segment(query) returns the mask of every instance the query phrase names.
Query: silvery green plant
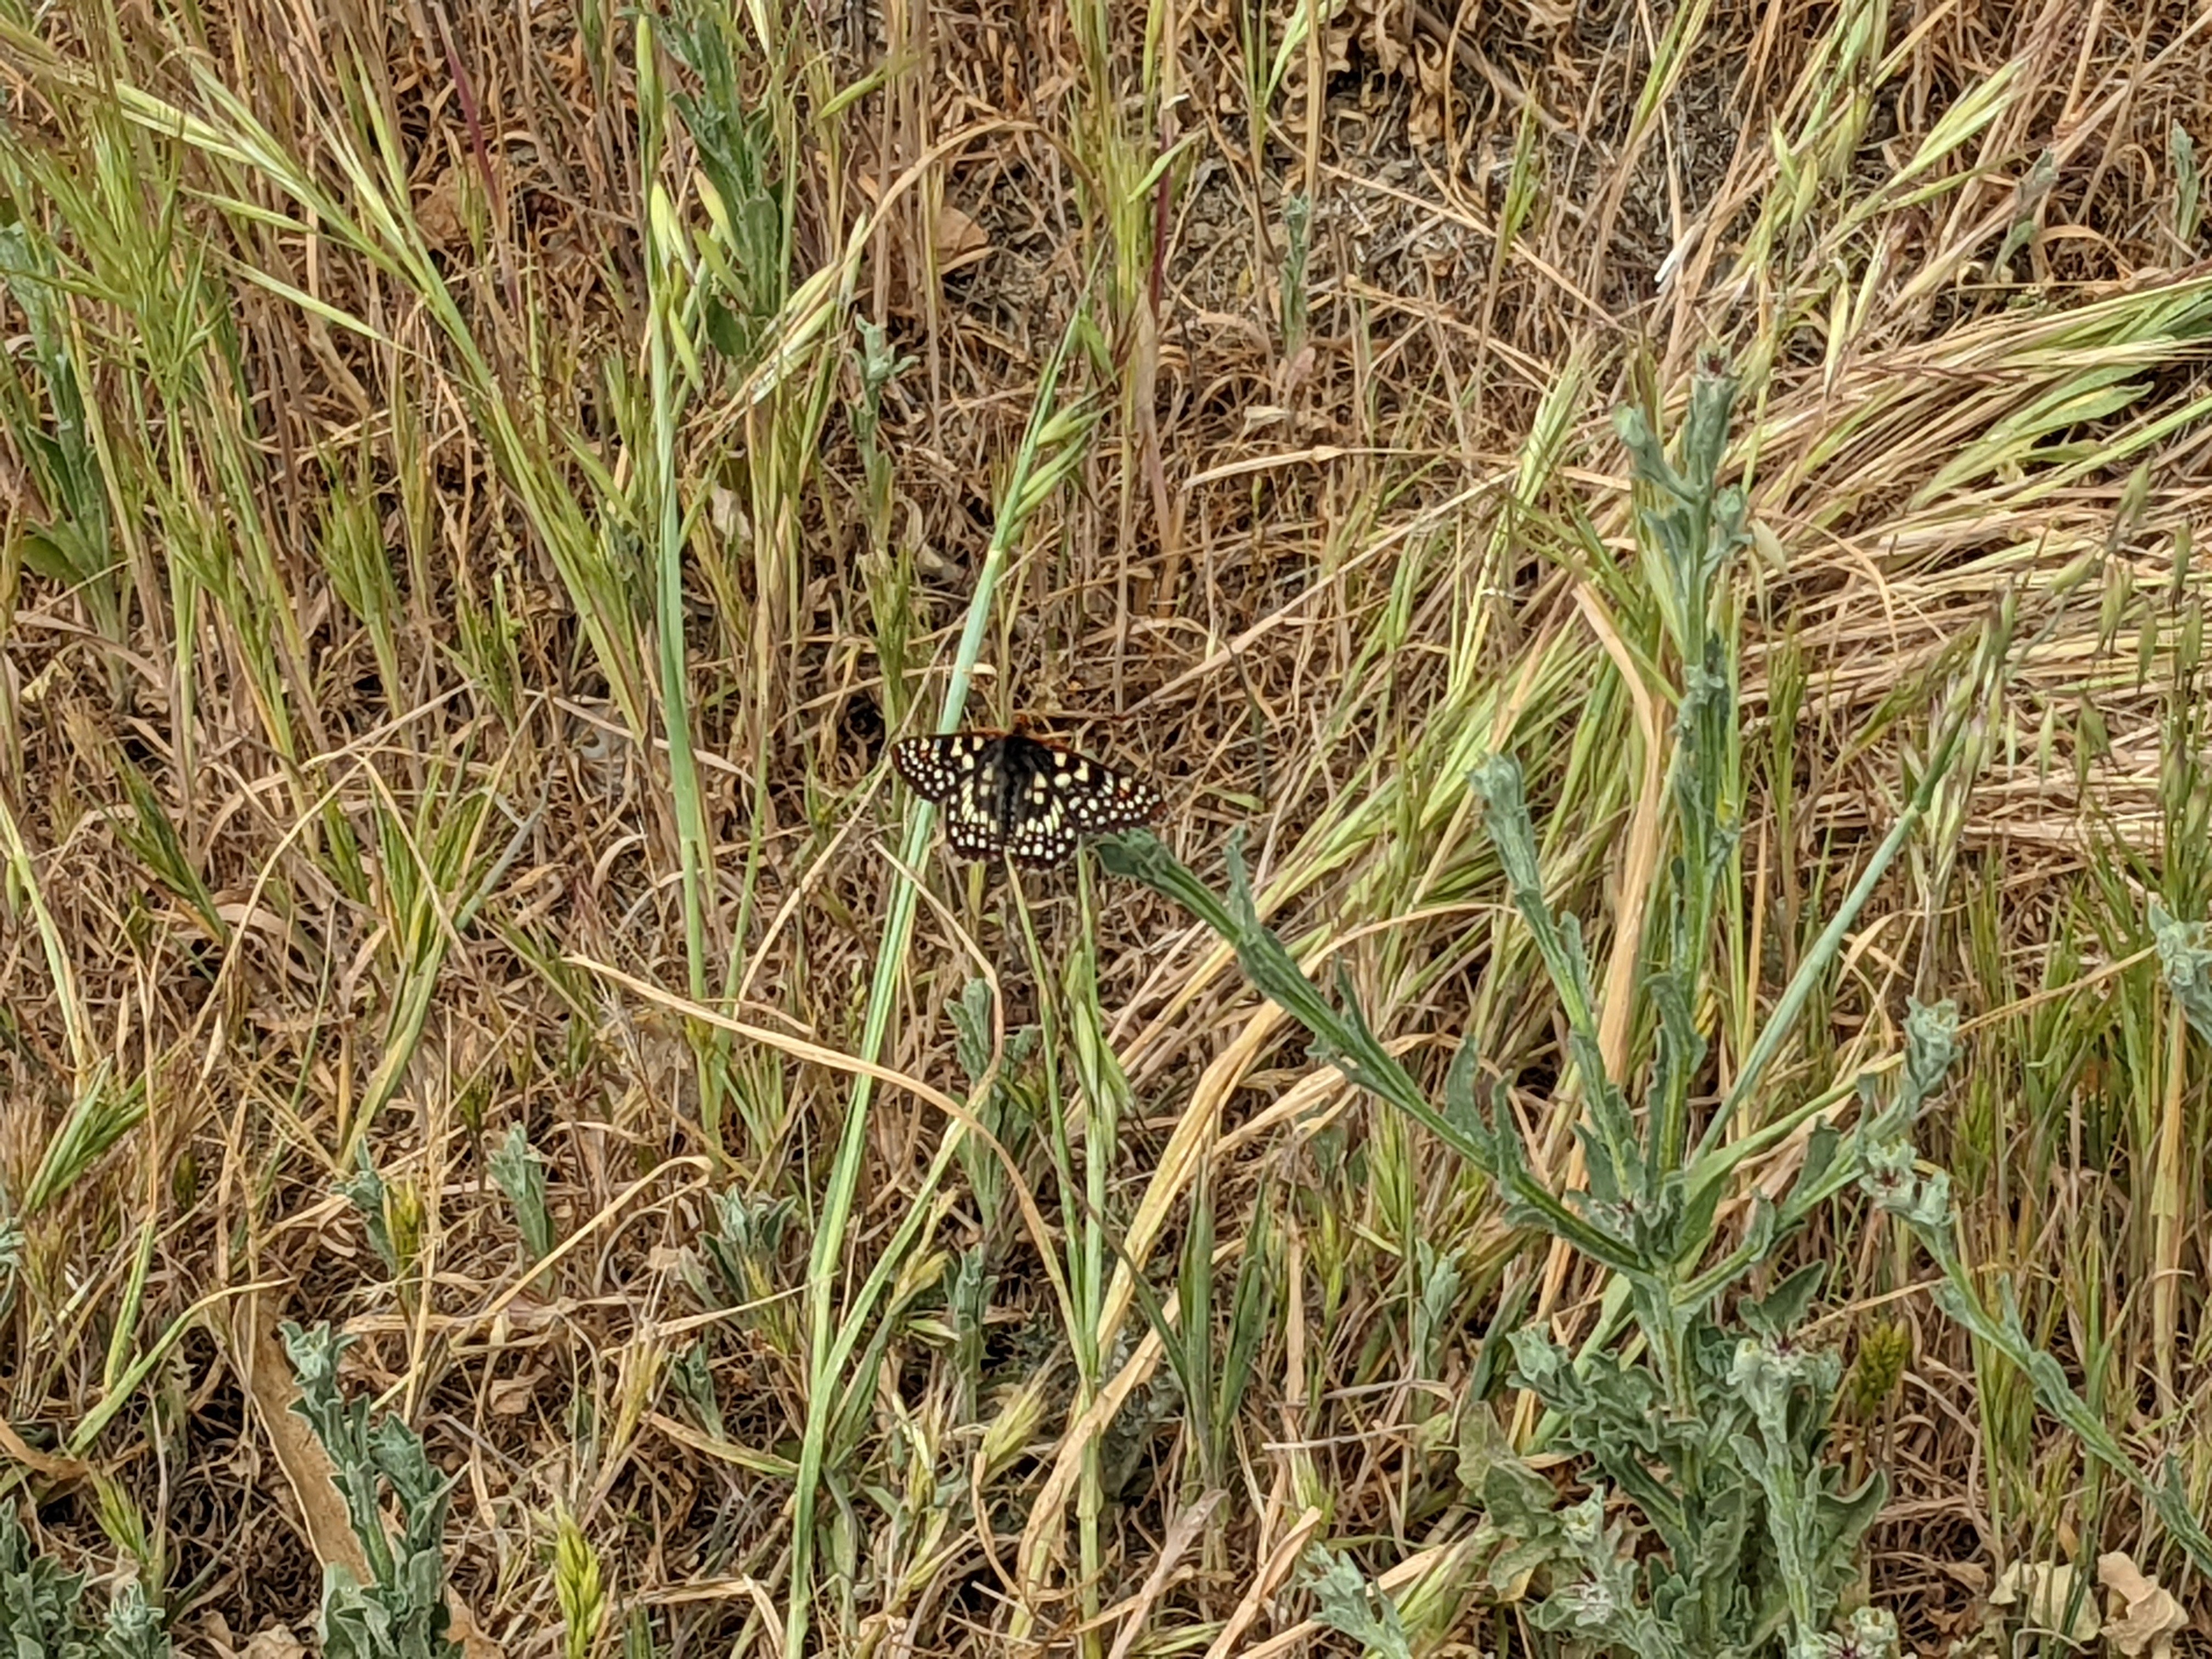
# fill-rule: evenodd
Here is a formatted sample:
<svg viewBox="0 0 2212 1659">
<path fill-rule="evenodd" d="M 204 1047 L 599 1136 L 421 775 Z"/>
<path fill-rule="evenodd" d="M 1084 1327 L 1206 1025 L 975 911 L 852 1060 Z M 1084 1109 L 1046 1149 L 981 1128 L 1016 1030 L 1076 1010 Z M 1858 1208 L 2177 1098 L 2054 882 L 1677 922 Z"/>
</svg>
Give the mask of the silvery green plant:
<svg viewBox="0 0 2212 1659">
<path fill-rule="evenodd" d="M 96 1624 L 87 1616 L 82 1605 L 82 1576 L 64 1572 L 52 1559 L 35 1553 L 9 1500 L 0 1500 L 0 1654 L 9 1659 L 169 1659 L 171 1642 L 137 1580 L 125 1581 L 111 1597 L 105 1620 Z"/>
<path fill-rule="evenodd" d="M 1554 1446 L 1577 1455 L 1596 1477 L 1585 1502 L 1553 1512 L 1554 1488 L 1477 1431 L 1462 1443 L 1462 1478 L 1506 1547 L 1492 1569 L 1497 1585 L 1541 1567 L 1553 1588 L 1532 1609 L 1532 1623 L 1563 1639 L 1651 1659 L 1674 1655 L 1757 1653 L 1781 1637 L 1793 1656 L 1894 1651 L 1879 1609 L 1838 1633 L 1834 1618 L 1857 1576 L 1861 1540 L 1887 1494 L 1879 1471 L 1848 1490 L 1826 1443 L 1843 1373 L 1840 1356 L 1796 1340 L 1826 1272 L 1817 1261 L 1782 1277 L 1763 1297 L 1740 1293 L 1724 1320 L 1720 1292 L 1759 1263 L 1741 1245 L 1699 1273 L 1699 1244 L 1663 1228 L 1644 1231 L 1601 1218 L 1599 1248 L 1615 1256 L 1643 1344 L 1607 1343 L 1579 1362 L 1535 1325 L 1513 1333 L 1514 1376 L 1550 1413 Z M 1951 1011 L 1915 1007 L 1908 1020 L 1904 1080 L 1890 1102 L 1865 1099 L 1860 1129 L 1848 1140 L 1826 1123 L 1814 1129 L 1796 1189 L 1751 1220 L 1747 1237 L 1773 1243 L 1800 1222 L 1841 1168 L 1874 1181 L 1894 1139 L 1933 1097 L 1956 1050 Z M 1646 1204 L 1635 1179 L 1616 1187 L 1614 1216 L 1633 1215 Z M 1652 1206 L 1695 1217 L 1685 1193 Z M 1508 1212 L 1533 1222 L 1532 1206 L 1508 1199 Z M 1501 1146 L 1492 1167 L 1504 1174 L 1516 1159 Z M 1603 1525 L 1608 1495 L 1618 1495 L 1613 1523 Z M 1659 1549 L 1632 1548 L 1640 1533 Z M 1644 1322 L 1663 1308 L 1663 1327 Z M 1659 1301 L 1671 1284 L 1680 1301 Z"/>
<path fill-rule="evenodd" d="M 514 1123 L 488 1159 L 491 1177 L 509 1200 L 532 1263 L 541 1261 L 551 1252 L 554 1243 L 552 1224 L 548 1207 L 544 1158 L 531 1144 L 522 1124 Z"/>
<path fill-rule="evenodd" d="M 398 1254 L 387 1222 L 388 1187 L 374 1166 L 365 1143 L 357 1146 L 357 1165 L 354 1174 L 334 1182 L 335 1190 L 350 1202 L 362 1218 L 370 1244 L 390 1273 L 396 1276 L 399 1271 Z"/>
<path fill-rule="evenodd" d="M 1717 898 L 1738 839 L 1741 732 L 1727 575 L 1747 538 L 1742 492 L 1718 486 L 1734 386 L 1710 374 L 1694 384 L 1676 464 L 1633 410 L 1615 418 L 1635 467 L 1644 597 L 1682 669 L 1668 792 L 1671 853 L 1632 1011 L 1654 1044 L 1638 1105 L 1606 1066 L 1581 924 L 1547 902 L 1519 766 L 1491 757 L 1471 775 L 1513 903 L 1559 1004 L 1588 1184 L 1564 1189 L 1539 1176 L 1499 1085 L 1482 1101 L 1480 1059 L 1469 1042 L 1452 1063 L 1439 1109 L 1372 1033 L 1342 972 L 1333 1002 L 1260 921 L 1237 843 L 1228 848 L 1228 893 L 1218 896 L 1142 832 L 1101 842 L 1103 862 L 1182 902 L 1234 946 L 1249 978 L 1313 1034 L 1314 1054 L 1462 1153 L 1491 1181 L 1509 1221 L 1565 1243 L 1610 1275 L 1597 1329 L 1571 1354 L 1538 1324 L 1512 1333 L 1512 1380 L 1542 1405 L 1541 1449 L 1570 1454 L 1588 1489 L 1570 1504 L 1504 1442 L 1486 1407 L 1468 1412 L 1460 1472 L 1493 1547 L 1488 1576 L 1499 1595 L 1526 1598 L 1530 1623 L 1568 1653 L 1822 1659 L 1895 1654 L 1896 1629 L 1881 1608 L 1847 1607 L 1865 1532 L 1887 1495 L 1881 1473 L 1848 1487 L 1826 1444 L 1842 1364 L 1800 1338 L 1823 1277 L 1819 1263 L 1779 1273 L 1790 1238 L 1853 1190 L 1903 1225 L 1941 1271 L 1937 1304 L 2027 1375 L 2041 1404 L 2140 1492 L 2199 1568 L 2212 1571 L 2212 1547 L 2171 1463 L 2160 1482 L 2144 1475 L 2024 1329 L 2007 1286 L 1990 1309 L 1958 1257 L 1947 1177 L 1923 1172 L 1911 1135 L 1959 1052 L 1951 1006 L 1910 1006 L 1898 1080 L 1886 1094 L 1873 1067 L 1856 1079 L 1857 1112 L 1848 1133 L 1830 1119 L 1850 1088 L 1776 1111 L 1762 1097 L 1768 1073 L 1814 994 L 1833 972 L 1848 931 L 1917 827 L 1956 815 L 1955 770 L 1971 778 L 2008 651 L 2009 611 L 1993 619 L 1956 695 L 1937 709 L 1933 738 L 1905 806 L 1786 986 L 1701 1129 L 1692 1123 L 1692 1091 L 1709 1073 L 1696 1013 L 1719 951 Z M 1802 1133 L 1806 1147 L 1795 1179 L 1777 1195 L 1757 1192 L 1733 1237 L 1719 1215 L 1743 1161 Z M 2204 972 L 2170 925 L 2162 928 L 2171 981 Z"/>
<path fill-rule="evenodd" d="M 1315 1622 L 1358 1640 L 1364 1650 L 1382 1659 L 1411 1659 L 1411 1642 L 1400 1611 L 1389 1596 L 1369 1583 L 1351 1560 L 1317 1543 L 1309 1545 L 1302 1563 L 1301 1583 L 1316 1598 Z"/>
<path fill-rule="evenodd" d="M 690 1407 L 701 1426 L 717 1441 L 728 1438 L 712 1372 L 712 1358 L 704 1343 L 694 1343 L 671 1364 L 667 1376 L 678 1396 Z"/>
<path fill-rule="evenodd" d="M 326 1323 L 307 1331 L 288 1321 L 281 1333 L 301 1391 L 293 1408 L 309 1423 L 332 1462 L 334 1479 L 370 1574 L 363 1584 L 342 1564 L 327 1564 L 319 1630 L 326 1659 L 459 1659 L 461 1647 L 449 1638 L 441 1544 L 445 1518 L 454 1482 L 431 1465 L 420 1437 L 393 1414 L 371 1424 L 366 1399 L 347 1400 L 337 1383 L 337 1360 L 354 1338 L 334 1334 Z M 387 1487 L 396 1504 L 400 1526 L 396 1537 L 386 1531 L 382 1499 Z"/>
<path fill-rule="evenodd" d="M 787 1195 L 778 1198 L 734 1186 L 714 1196 L 713 1231 L 702 1234 L 702 1243 L 718 1283 L 700 1282 L 702 1300 L 738 1310 L 740 1322 L 765 1339 L 779 1353 L 796 1352 L 799 1336 L 787 1296 L 781 1253 L 796 1213 L 795 1200 Z"/>
<path fill-rule="evenodd" d="M 981 978 L 969 981 L 947 1007 L 956 1030 L 956 1050 L 962 1070 L 981 1093 L 976 1108 L 979 1122 L 1017 1162 L 1027 1152 L 1036 1114 L 1020 1079 L 1039 1047 L 1040 1031 L 1035 1025 L 1024 1025 L 1006 1034 L 1002 1054 L 995 1042 L 991 1021 L 992 987 Z M 987 1233 L 995 1230 L 1007 1198 L 1008 1174 L 997 1156 L 971 1136 L 963 1139 L 957 1150 L 967 1182 Z"/>
</svg>

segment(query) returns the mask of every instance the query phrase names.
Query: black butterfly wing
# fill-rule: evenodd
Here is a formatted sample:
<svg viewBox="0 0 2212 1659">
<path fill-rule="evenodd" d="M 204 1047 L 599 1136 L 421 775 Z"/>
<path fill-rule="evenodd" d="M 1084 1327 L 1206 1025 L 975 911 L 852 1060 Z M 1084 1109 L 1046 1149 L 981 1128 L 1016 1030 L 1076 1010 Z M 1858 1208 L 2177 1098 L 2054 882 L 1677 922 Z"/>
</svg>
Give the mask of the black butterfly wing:
<svg viewBox="0 0 2212 1659">
<path fill-rule="evenodd" d="M 1021 864 L 1041 867 L 1063 862 L 1083 836 L 1131 828 L 1148 822 L 1164 805 L 1159 792 L 1149 783 L 1058 745 L 1015 733 L 961 732 L 902 740 L 893 749 L 894 767 L 917 793 L 943 807 L 949 844 L 962 857 L 984 860 L 1003 852 Z"/>
<path fill-rule="evenodd" d="M 1060 758 L 1071 786 L 1065 790 L 1072 820 L 1079 834 L 1097 834 L 1141 827 L 1158 817 L 1164 803 L 1160 792 L 1146 780 L 1110 768 L 1099 761 L 1062 750 Z"/>
<path fill-rule="evenodd" d="M 1083 836 L 1136 827 L 1151 820 L 1163 804 L 1158 792 L 1148 783 L 1056 744 L 1018 737 L 1008 739 L 1007 763 L 1013 787 L 1007 791 L 1009 820 L 1006 831 L 1006 851 L 1019 862 L 1039 866 L 1054 865 L 1067 857 Z"/>
<path fill-rule="evenodd" d="M 903 739 L 893 750 L 894 766 L 916 793 L 940 806 L 945 811 L 947 840 L 957 854 L 970 859 L 988 859 L 1004 846 L 1004 814 L 1000 800 L 1006 762 L 1004 738 L 991 733 L 963 732 Z"/>
<path fill-rule="evenodd" d="M 943 805 L 975 772 L 986 754 L 998 745 L 1000 739 L 988 733 L 961 732 L 905 738 L 894 744 L 892 757 L 896 769 L 918 796 Z"/>
<path fill-rule="evenodd" d="M 1054 746 L 1018 736 L 1008 739 L 1006 850 L 1018 863 L 1040 867 L 1059 863 L 1071 854 L 1076 842 L 1065 790 L 1058 781 L 1062 774 Z"/>
<path fill-rule="evenodd" d="M 1002 753 L 982 756 L 945 803 L 946 839 L 957 854 L 972 860 L 987 860 L 995 855 L 1006 844 L 1006 824 L 1001 799 L 1004 762 Z"/>
</svg>

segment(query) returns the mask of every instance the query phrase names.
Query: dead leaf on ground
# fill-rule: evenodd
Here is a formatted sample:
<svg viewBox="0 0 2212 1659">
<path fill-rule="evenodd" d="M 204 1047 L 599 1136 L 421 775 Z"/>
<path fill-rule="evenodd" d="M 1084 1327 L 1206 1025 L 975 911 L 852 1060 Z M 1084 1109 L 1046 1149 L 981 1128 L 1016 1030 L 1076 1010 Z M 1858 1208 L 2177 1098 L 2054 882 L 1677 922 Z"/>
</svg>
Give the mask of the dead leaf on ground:
<svg viewBox="0 0 2212 1659">
<path fill-rule="evenodd" d="M 2112 1552 L 2098 1557 L 2098 1577 L 2110 1593 L 2104 1635 L 2128 1659 L 2169 1659 L 2173 1650 L 2172 1637 L 2188 1626 L 2188 1615 L 2171 1593 L 2138 1569 L 2125 1552 Z"/>
<path fill-rule="evenodd" d="M 934 238 L 939 272 L 944 274 L 973 263 L 988 254 L 991 246 L 989 237 L 975 218 L 949 202 L 939 204 L 934 217 Z"/>
<path fill-rule="evenodd" d="M 416 207 L 416 220 L 431 249 L 440 252 L 453 252 L 466 245 L 466 229 L 463 214 L 460 169 L 448 167 L 433 183 Z"/>
<path fill-rule="evenodd" d="M 538 1384 L 546 1375 L 542 1369 L 534 1369 L 515 1377 L 494 1382 L 489 1394 L 489 1409 L 494 1416 L 517 1417 L 527 1414 Z"/>
<path fill-rule="evenodd" d="M 302 1659 L 307 1650 L 288 1626 L 279 1623 L 268 1626 L 253 1635 L 237 1651 L 238 1659 Z"/>
<path fill-rule="evenodd" d="M 2094 1639 L 2101 1627 L 2094 1597 L 2085 1583 L 2075 1596 L 2076 1570 L 2070 1565 L 2046 1563 L 2030 1564 L 2016 1562 L 2007 1568 L 1990 1597 L 1992 1605 L 2002 1607 L 2019 1607 L 2022 1617 L 2034 1628 L 2061 1634 L 2077 1644 Z M 2069 1603 L 2074 1604 L 2070 1626 L 2065 1623 Z"/>
</svg>

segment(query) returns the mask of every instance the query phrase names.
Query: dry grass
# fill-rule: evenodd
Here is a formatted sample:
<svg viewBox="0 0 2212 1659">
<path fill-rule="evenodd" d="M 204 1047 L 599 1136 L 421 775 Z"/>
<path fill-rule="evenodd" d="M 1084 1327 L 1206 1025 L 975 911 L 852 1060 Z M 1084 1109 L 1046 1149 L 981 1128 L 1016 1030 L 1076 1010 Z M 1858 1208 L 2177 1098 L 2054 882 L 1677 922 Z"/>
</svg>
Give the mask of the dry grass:
<svg viewBox="0 0 2212 1659">
<path fill-rule="evenodd" d="M 2013 668 L 1981 759 L 1869 909 L 1761 1115 L 1775 1117 L 1891 1048 L 1905 994 L 1957 996 L 1973 1035 L 1929 1153 L 1958 1174 L 1968 1259 L 2017 1277 L 2026 1317 L 2141 1458 L 2175 1452 L 2200 1506 L 2212 1484 L 2212 1354 L 2205 1351 L 2207 1068 L 2147 959 L 2146 898 L 2201 918 L 2212 883 L 2202 764 L 2212 262 L 2172 134 L 2212 141 L 2212 32 L 2184 8 L 1437 9 L 1351 0 L 1303 35 L 1304 6 L 756 8 L 729 27 L 735 100 L 611 5 L 320 10 L 243 1 L 204 9 L 0 5 L 1 589 L 0 1194 L 21 1234 L 0 1376 L 43 1547 L 71 1564 L 158 1576 L 187 1652 L 311 1626 L 326 1556 L 272 1332 L 326 1318 L 362 1335 L 347 1366 L 460 1477 L 446 1550 L 456 1597 L 507 1653 L 556 1651 L 588 1556 L 614 1609 L 586 1651 L 779 1651 L 788 1630 L 835 1651 L 1274 1652 L 1298 1644 L 1297 1546 L 1326 1536 L 1402 1586 L 1464 1534 L 1452 1419 L 1492 1318 L 1544 1267 L 1471 1177 L 1306 1054 L 1212 940 L 1159 901 L 1088 874 L 984 881 L 902 828 L 886 740 L 933 726 L 957 657 L 977 721 L 1039 714 L 1171 790 L 1165 838 L 1205 874 L 1241 827 L 1271 921 L 1310 959 L 1346 967 L 1375 1024 L 1427 1070 L 1471 1030 L 1564 1165 L 1571 1105 L 1464 775 L 1501 746 L 1528 768 L 1553 895 L 1607 940 L 1662 709 L 1638 703 L 1656 637 L 1611 407 L 1677 410 L 1701 352 L 1745 376 L 1738 451 L 1760 533 L 1742 611 L 1747 812 L 1718 1077 L 1899 806 L 1937 696 L 1996 605 L 2016 608 Z M 2205 1588 L 2002 1365 L 1936 1317 L 1894 1237 L 1838 1222 L 1828 1334 L 1901 1319 L 1914 1341 L 1902 1392 L 1848 1440 L 1895 1475 L 1870 1577 L 1922 1652 L 1971 1632 L 2003 1565 L 2126 1548 L 2206 1614 Z M 1173 1301 L 1199 1202 L 1207 1208 L 1221 1328 L 1258 1207 L 1270 1216 L 1264 1329 L 1213 1461 L 1125 1282 Z M 532 1264 L 489 1154 L 517 1124 L 544 1159 L 555 1253 Z M 1054 1040 L 975 1084 L 946 1010 L 979 980 L 985 1046 L 1043 1019 Z M 1415 1241 L 1454 1255 L 1464 1276 L 1444 1341 L 1414 1351 Z M 1429 1588 L 1427 1638 L 1491 1648 L 1515 1627 L 1459 1582 Z M 363 1151 L 386 1184 L 396 1268 L 337 1187 Z M 753 1241 L 727 1284 L 702 1263 L 729 1192 Z M 1568 1274 L 1540 1302 L 1569 1333 L 1601 1286 Z M 696 1349 L 720 1419 L 677 1376 Z"/>
</svg>

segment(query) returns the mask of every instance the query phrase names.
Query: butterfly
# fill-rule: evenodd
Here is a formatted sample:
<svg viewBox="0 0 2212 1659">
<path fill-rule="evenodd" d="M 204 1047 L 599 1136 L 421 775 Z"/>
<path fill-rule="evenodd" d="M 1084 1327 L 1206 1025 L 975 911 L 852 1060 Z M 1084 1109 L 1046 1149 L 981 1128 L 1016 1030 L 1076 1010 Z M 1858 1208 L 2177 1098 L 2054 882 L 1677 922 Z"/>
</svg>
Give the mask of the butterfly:
<svg viewBox="0 0 2212 1659">
<path fill-rule="evenodd" d="M 947 840 L 957 854 L 981 860 L 1003 851 L 1018 863 L 1042 868 L 1064 860 L 1084 835 L 1134 828 L 1146 823 L 1163 807 L 1163 797 L 1154 786 L 1058 744 L 1017 732 L 965 732 L 904 739 L 894 746 L 895 768 L 916 793 L 945 809 Z"/>
</svg>

